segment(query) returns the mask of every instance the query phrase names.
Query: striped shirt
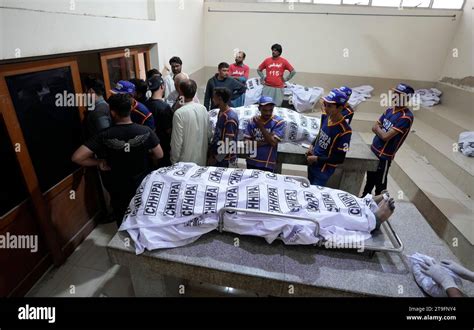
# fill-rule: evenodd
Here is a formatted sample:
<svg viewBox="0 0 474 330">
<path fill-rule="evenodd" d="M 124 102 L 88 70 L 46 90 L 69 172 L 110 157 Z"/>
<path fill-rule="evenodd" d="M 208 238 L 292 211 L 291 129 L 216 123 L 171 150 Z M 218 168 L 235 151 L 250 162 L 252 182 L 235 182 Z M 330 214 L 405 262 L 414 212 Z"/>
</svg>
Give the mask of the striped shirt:
<svg viewBox="0 0 474 330">
<path fill-rule="evenodd" d="M 276 165 L 277 153 L 277 147 L 274 147 L 269 144 L 265 144 L 257 147 L 257 154 L 255 158 L 247 157 L 247 164 L 265 168 L 273 169 Z M 264 128 L 278 140 L 281 141 L 284 136 L 286 128 L 286 122 L 281 117 L 274 115 L 264 123 Z M 255 122 L 255 118 L 252 118 L 249 123 L 244 134 L 244 138 L 247 139 L 259 142 L 265 142 L 264 136 Z"/>
<path fill-rule="evenodd" d="M 413 113 L 407 108 L 396 111 L 389 107 L 381 116 L 377 122 L 381 125 L 383 131 L 387 132 L 392 128 L 399 133 L 387 141 L 383 141 L 379 136 L 375 135 L 371 148 L 375 155 L 380 159 L 391 160 L 394 158 L 397 151 L 402 145 L 410 131 L 414 118 Z"/>
</svg>

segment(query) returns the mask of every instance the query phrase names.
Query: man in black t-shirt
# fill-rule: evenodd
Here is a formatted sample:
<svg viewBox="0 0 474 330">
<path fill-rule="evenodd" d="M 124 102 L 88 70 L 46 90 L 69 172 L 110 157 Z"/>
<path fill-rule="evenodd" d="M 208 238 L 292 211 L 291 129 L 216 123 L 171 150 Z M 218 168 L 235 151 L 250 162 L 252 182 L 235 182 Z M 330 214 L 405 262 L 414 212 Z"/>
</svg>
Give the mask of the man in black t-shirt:
<svg viewBox="0 0 474 330">
<path fill-rule="evenodd" d="M 148 89 L 152 92 L 152 96 L 145 102 L 146 107 L 150 110 L 154 118 L 156 130 L 156 133 L 160 140 L 160 144 L 163 150 L 164 156 L 158 163 L 158 167 L 171 166 L 170 155 L 170 151 L 173 114 L 171 107 L 164 99 L 165 85 L 163 78 L 158 75 L 154 75 L 147 80 Z"/>
<path fill-rule="evenodd" d="M 130 117 L 130 112 L 134 101 L 128 94 L 114 94 L 108 100 L 114 125 L 91 138 L 78 148 L 72 157 L 72 161 L 82 166 L 97 166 L 103 171 L 110 171 L 111 183 L 109 190 L 114 216 L 119 227 L 121 223 L 125 212 L 137 188 L 145 176 L 151 172 L 149 157 L 158 160 L 164 156 L 158 138 L 153 130 L 146 126 L 133 123 Z"/>
</svg>

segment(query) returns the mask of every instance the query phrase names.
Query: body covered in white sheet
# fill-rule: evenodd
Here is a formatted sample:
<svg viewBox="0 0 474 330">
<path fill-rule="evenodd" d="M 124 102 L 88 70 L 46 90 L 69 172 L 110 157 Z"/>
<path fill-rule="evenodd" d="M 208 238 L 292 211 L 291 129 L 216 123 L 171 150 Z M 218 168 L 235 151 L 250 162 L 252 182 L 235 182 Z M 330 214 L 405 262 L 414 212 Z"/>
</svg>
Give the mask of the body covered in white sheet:
<svg viewBox="0 0 474 330">
<path fill-rule="evenodd" d="M 314 244 L 322 240 L 326 242 L 350 241 L 354 242 L 364 240 L 370 237 L 370 233 L 376 226 L 375 213 L 377 206 L 369 194 L 362 199 L 340 190 L 308 185 L 305 181 L 300 181 L 292 177 L 255 170 L 213 167 L 201 167 L 192 163 L 178 163 L 173 166 L 162 168 L 151 173 L 142 182 L 130 204 L 120 230 L 126 230 L 134 241 L 137 254 L 149 250 L 182 246 L 197 240 L 200 236 L 217 228 L 219 223 L 218 212 L 225 207 L 240 208 L 274 213 L 275 217 L 243 213 L 224 213 L 224 230 L 239 234 L 263 237 L 270 243 L 278 237 L 286 244 Z M 285 218 L 284 215 L 294 215 L 308 219 L 304 220 Z M 315 222 L 318 222 L 320 229 L 318 234 Z"/>
<path fill-rule="evenodd" d="M 275 107 L 273 113 L 281 117 L 286 123 L 286 130 L 282 142 L 311 144 L 314 140 L 319 132 L 319 128 L 320 118 L 305 116 L 295 111 L 288 109 L 279 107 Z M 232 109 L 237 113 L 239 120 L 239 133 L 238 140 L 244 140 L 243 135 L 250 120 L 255 116 L 260 115 L 260 112 L 257 105 L 253 105 L 249 106 L 239 107 Z M 209 111 L 210 124 L 213 135 L 217 122 L 219 109 L 216 109 Z"/>
</svg>

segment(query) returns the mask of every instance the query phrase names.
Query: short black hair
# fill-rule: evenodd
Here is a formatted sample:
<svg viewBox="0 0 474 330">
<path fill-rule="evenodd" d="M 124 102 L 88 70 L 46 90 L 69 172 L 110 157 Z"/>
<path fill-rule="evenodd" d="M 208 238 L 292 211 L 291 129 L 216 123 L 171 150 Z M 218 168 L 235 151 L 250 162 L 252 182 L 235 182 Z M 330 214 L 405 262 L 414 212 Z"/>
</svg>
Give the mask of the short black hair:
<svg viewBox="0 0 474 330">
<path fill-rule="evenodd" d="M 122 94 L 118 93 L 120 94 L 114 94 L 109 97 L 107 101 L 110 107 L 110 110 L 115 112 L 119 117 L 124 118 L 130 116 L 131 109 L 132 107 L 133 101 L 132 97 L 128 94 Z"/>
<path fill-rule="evenodd" d="M 218 68 L 218 70 L 220 70 L 224 68 L 228 68 L 230 67 L 228 63 L 224 62 L 220 62 L 222 63 L 219 63 Z"/>
<path fill-rule="evenodd" d="M 176 63 L 182 65 L 182 61 L 179 57 L 175 56 L 174 56 L 169 60 L 169 64 L 172 65 L 174 63 Z"/>
<path fill-rule="evenodd" d="M 160 75 L 161 77 L 161 74 L 158 69 L 154 68 L 149 70 L 146 73 L 146 78 L 149 79 L 155 75 Z"/>
<path fill-rule="evenodd" d="M 271 46 L 271 47 L 272 52 L 274 50 L 278 51 L 280 54 L 281 56 L 282 52 L 282 46 L 279 44 L 275 44 Z"/>
<path fill-rule="evenodd" d="M 134 78 L 129 80 L 129 82 L 133 83 L 135 85 L 136 91 L 137 93 L 146 94 L 148 87 L 145 81 L 141 79 Z"/>
<path fill-rule="evenodd" d="M 228 103 L 231 97 L 232 93 L 228 88 L 224 87 L 216 87 L 214 90 L 214 94 L 222 99 L 223 102 Z"/>
<path fill-rule="evenodd" d="M 186 99 L 190 99 L 194 98 L 195 95 L 197 90 L 197 85 L 195 81 L 191 79 L 185 79 L 187 80 L 183 80 L 179 85 L 179 87 L 183 95 Z"/>
<path fill-rule="evenodd" d="M 101 96 L 105 95 L 105 86 L 103 81 L 92 76 L 88 76 L 84 79 L 84 83 L 85 85 L 87 90 L 92 89 L 97 95 Z"/>
</svg>

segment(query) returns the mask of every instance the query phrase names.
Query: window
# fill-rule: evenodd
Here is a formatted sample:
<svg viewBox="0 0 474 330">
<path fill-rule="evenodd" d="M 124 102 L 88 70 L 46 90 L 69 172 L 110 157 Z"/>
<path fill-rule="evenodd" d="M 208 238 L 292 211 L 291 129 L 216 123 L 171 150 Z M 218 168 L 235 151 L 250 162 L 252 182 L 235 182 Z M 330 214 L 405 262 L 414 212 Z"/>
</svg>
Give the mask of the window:
<svg viewBox="0 0 474 330">
<path fill-rule="evenodd" d="M 401 2 L 400 0 L 372 0 L 372 5 L 375 6 L 392 7 L 399 7 Z"/>
<path fill-rule="evenodd" d="M 465 0 L 434 0 L 432 8 L 452 9 L 460 9 L 463 7 L 464 1 Z"/>
<path fill-rule="evenodd" d="M 116 83 L 121 80 L 129 80 L 137 77 L 136 76 L 134 58 L 135 54 L 130 56 L 126 57 L 125 56 L 116 58 L 108 59 L 107 64 L 110 82 L 111 86 L 115 86 Z"/>
<path fill-rule="evenodd" d="M 16 157 L 15 151 L 10 139 L 6 130 L 5 123 L 0 115 L 0 157 L 2 165 L 2 169 L 0 172 L 0 218 L 21 203 L 23 201 L 28 198 L 28 193 L 27 193 Z"/>
<path fill-rule="evenodd" d="M 388 7 L 401 7 L 399 6 L 410 8 L 426 8 L 449 9 L 455 9 L 459 10 L 463 8 L 465 0 L 371 0 L 373 1 L 367 0 L 253 0 L 256 2 L 265 2 L 280 3 L 284 2 L 301 3 L 327 4 L 336 5 L 356 5 Z"/>
<path fill-rule="evenodd" d="M 81 125 L 78 106 L 63 106 L 57 103 L 58 95 L 75 95 L 71 70 L 69 66 L 60 68 L 5 77 L 11 98 L 15 109 L 40 186 L 41 192 L 45 192 L 71 174 L 78 168 L 70 159 L 72 154 L 81 145 Z"/>
</svg>

